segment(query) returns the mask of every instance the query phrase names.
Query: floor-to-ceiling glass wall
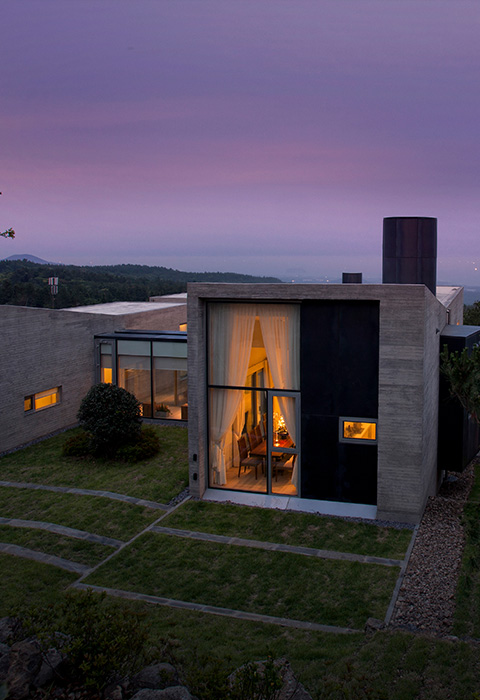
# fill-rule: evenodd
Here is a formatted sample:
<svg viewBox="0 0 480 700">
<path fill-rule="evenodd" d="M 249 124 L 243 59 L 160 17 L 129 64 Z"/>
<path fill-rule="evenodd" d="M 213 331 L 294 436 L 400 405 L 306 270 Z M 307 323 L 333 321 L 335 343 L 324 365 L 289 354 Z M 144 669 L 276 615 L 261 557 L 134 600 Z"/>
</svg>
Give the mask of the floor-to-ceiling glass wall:
<svg viewBox="0 0 480 700">
<path fill-rule="evenodd" d="M 209 420 L 209 484 L 213 487 L 290 495 L 299 495 L 299 480 L 300 458 L 296 438 L 299 431 L 299 306 L 293 304 L 209 303 L 209 340 L 208 396 Z"/>
</svg>

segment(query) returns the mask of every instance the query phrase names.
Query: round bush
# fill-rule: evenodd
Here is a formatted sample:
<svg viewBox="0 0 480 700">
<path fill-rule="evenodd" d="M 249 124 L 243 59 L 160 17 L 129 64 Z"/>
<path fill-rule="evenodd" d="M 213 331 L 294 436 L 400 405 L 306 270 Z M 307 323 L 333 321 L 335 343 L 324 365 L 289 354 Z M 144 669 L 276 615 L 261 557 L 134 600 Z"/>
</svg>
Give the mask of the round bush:
<svg viewBox="0 0 480 700">
<path fill-rule="evenodd" d="M 84 429 L 91 434 L 94 447 L 98 452 L 106 454 L 114 454 L 118 448 L 127 443 L 136 441 L 140 435 L 142 422 L 140 405 L 136 397 L 124 389 L 112 384 L 97 384 L 91 388 L 81 403 L 77 418 Z"/>
</svg>

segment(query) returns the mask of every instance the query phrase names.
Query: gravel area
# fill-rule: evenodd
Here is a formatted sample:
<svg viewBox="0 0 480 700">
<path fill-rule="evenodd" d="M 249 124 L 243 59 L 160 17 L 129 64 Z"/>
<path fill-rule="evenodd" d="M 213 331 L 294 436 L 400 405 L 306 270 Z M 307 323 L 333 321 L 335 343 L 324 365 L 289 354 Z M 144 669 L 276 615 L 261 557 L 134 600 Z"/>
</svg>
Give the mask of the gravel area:
<svg viewBox="0 0 480 700">
<path fill-rule="evenodd" d="M 461 519 L 463 507 L 468 497 L 474 478 L 474 463 L 471 463 L 462 474 L 449 474 L 438 495 L 429 499 L 421 522 L 418 529 L 413 549 L 391 620 L 391 626 L 407 628 L 413 631 L 424 631 L 440 635 L 451 635 L 455 605 L 455 594 L 464 543 L 464 534 Z"/>
</svg>

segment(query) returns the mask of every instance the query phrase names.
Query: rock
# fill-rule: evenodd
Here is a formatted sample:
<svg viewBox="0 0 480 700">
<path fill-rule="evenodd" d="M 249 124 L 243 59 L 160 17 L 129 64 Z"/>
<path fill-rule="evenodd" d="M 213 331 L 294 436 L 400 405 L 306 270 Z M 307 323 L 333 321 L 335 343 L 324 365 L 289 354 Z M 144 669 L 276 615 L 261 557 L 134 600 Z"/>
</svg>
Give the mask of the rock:
<svg viewBox="0 0 480 700">
<path fill-rule="evenodd" d="M 312 696 L 308 693 L 304 687 L 296 678 L 288 661 L 284 658 L 273 660 L 273 664 L 279 676 L 282 683 L 277 695 L 275 696 L 276 700 L 312 700 Z M 237 678 L 247 666 L 246 665 L 237 669 L 227 678 L 231 688 L 233 687 Z M 263 676 L 265 668 L 266 661 L 252 662 L 259 675 Z"/>
<path fill-rule="evenodd" d="M 55 676 L 57 671 L 64 660 L 64 656 L 61 652 L 54 648 L 50 649 L 43 655 L 42 662 L 40 669 L 33 681 L 33 685 L 39 688 L 43 687 L 48 684 L 51 683 Z"/>
<path fill-rule="evenodd" d="M 10 662 L 10 647 L 4 643 L 0 643 L 0 683 L 4 682 L 6 679 L 9 666 Z"/>
<path fill-rule="evenodd" d="M 132 686 L 137 689 L 143 688 L 146 689 L 163 689 L 170 687 L 177 686 L 179 682 L 179 678 L 175 668 L 171 664 L 165 663 L 155 663 L 146 667 L 132 677 Z"/>
<path fill-rule="evenodd" d="M 10 655 L 10 663 L 7 675 L 6 682 L 8 688 L 9 700 L 21 700 L 29 696 L 30 686 L 37 675 L 40 669 L 42 662 L 42 656 L 40 648 L 37 642 L 30 640 L 15 643 L 11 648 Z"/>
<path fill-rule="evenodd" d="M 182 686 L 173 686 L 167 688 L 158 690 L 152 689 L 143 689 L 138 691 L 130 700 L 193 700 L 192 696 L 186 687 Z"/>
<path fill-rule="evenodd" d="M 10 640 L 13 636 L 18 624 L 17 619 L 10 617 L 5 617 L 0 619 L 0 643 L 5 643 Z"/>
<path fill-rule="evenodd" d="M 104 690 L 104 696 L 105 700 L 123 700 L 124 696 L 124 690 L 121 684 L 117 683 L 110 683 Z"/>
<path fill-rule="evenodd" d="M 385 623 L 382 621 L 372 617 L 369 617 L 367 620 L 364 628 L 366 632 L 374 632 L 385 628 Z"/>
</svg>

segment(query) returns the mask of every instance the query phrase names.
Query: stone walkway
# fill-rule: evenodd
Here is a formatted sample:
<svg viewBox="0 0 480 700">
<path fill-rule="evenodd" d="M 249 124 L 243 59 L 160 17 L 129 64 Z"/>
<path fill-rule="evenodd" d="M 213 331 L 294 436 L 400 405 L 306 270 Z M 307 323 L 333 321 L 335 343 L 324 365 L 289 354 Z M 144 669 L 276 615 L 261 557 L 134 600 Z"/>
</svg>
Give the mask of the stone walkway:
<svg viewBox="0 0 480 700">
<path fill-rule="evenodd" d="M 400 567 L 405 563 L 401 560 L 397 560 L 335 551 L 336 550 L 325 550 L 282 544 L 252 540 L 200 532 L 190 531 L 171 528 L 153 525 L 149 529 L 154 532 L 162 534 L 167 534 L 179 537 L 231 545 L 262 549 L 270 551 L 277 551 L 293 553 L 300 555 L 332 560 L 355 561 L 362 563 L 377 564 L 387 566 L 395 566 Z"/>
<path fill-rule="evenodd" d="M 28 559 L 47 564 L 50 564 L 57 567 L 77 574 L 85 574 L 90 571 L 90 567 L 52 555 L 50 555 L 13 544 L 0 543 L 0 552 Z"/>
<path fill-rule="evenodd" d="M 124 542 L 116 539 L 91 533 L 85 531 L 48 522 L 19 519 L 0 517 L 0 525 L 6 525 L 16 527 L 42 530 L 69 537 L 116 548 L 121 546 Z"/>
<path fill-rule="evenodd" d="M 169 510 L 169 506 L 152 501 L 113 492 L 100 490 L 82 489 L 70 487 L 51 486 L 33 483 L 23 482 L 0 481 L 0 486 L 27 489 L 47 491 L 80 495 L 87 495 L 107 498 L 153 509 L 167 511 Z"/>
<path fill-rule="evenodd" d="M 71 587 L 83 590 L 92 590 L 125 599 L 141 601 L 173 608 L 178 608 L 240 619 L 306 630 L 346 634 L 358 633 L 360 631 L 354 629 L 320 624 L 306 621 L 271 616 L 225 608 L 183 601 L 116 589 L 86 584 L 79 582 L 74 582 Z"/>
</svg>

